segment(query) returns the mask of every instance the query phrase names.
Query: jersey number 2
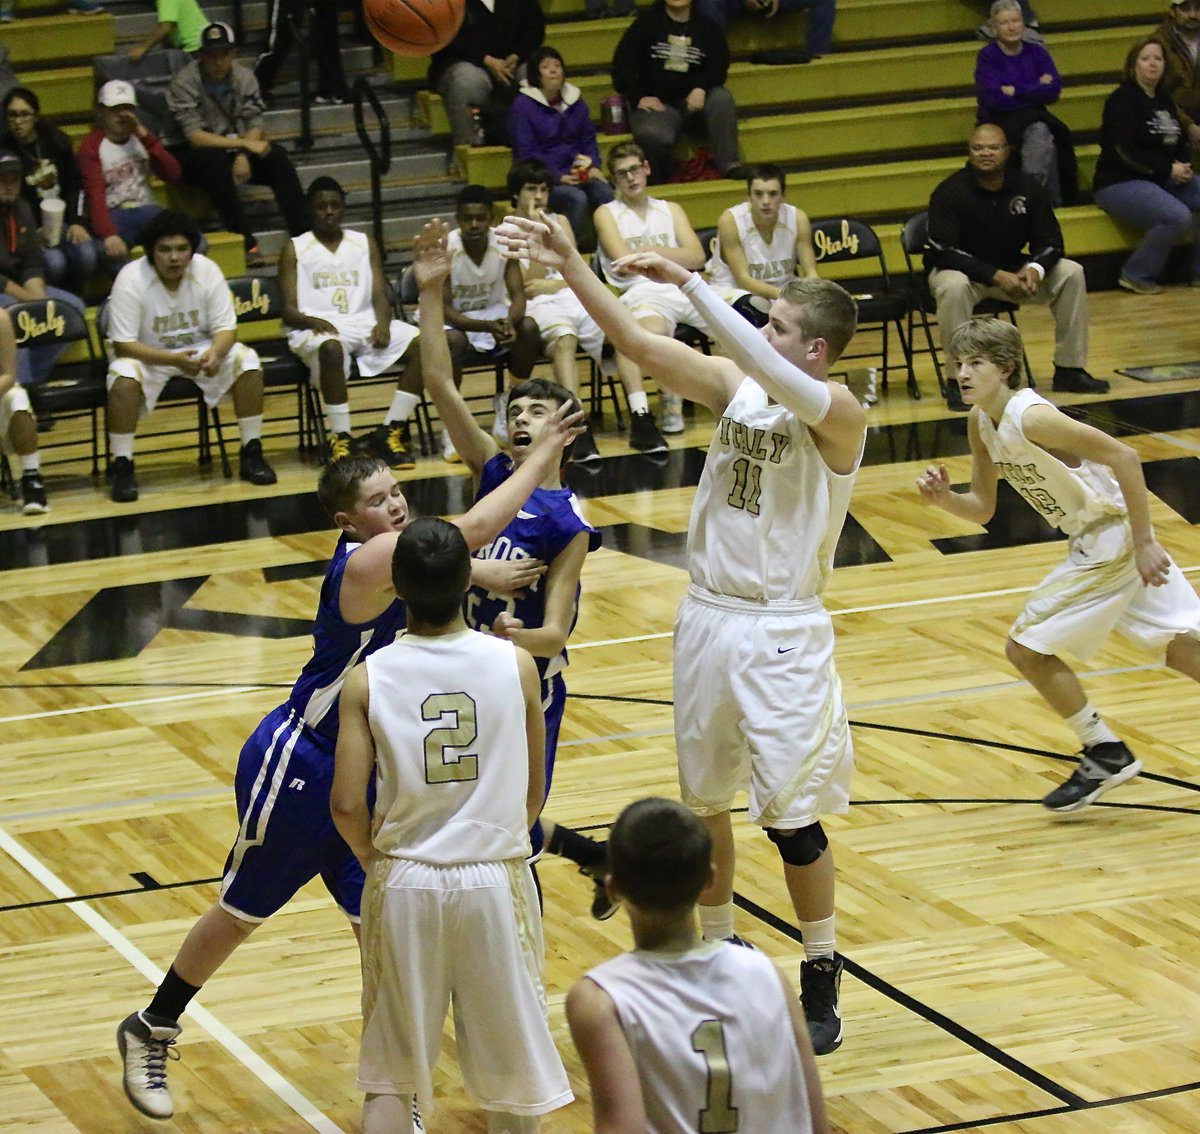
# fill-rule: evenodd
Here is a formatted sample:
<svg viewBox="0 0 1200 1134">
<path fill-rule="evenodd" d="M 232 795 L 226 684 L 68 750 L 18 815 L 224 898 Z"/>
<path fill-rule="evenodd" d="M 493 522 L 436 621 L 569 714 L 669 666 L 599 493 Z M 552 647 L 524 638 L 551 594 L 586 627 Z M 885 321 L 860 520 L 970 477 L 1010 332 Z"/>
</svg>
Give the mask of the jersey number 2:
<svg viewBox="0 0 1200 1134">
<path fill-rule="evenodd" d="M 732 1105 L 733 1090 L 731 1073 L 727 1056 L 723 1025 L 719 1020 L 709 1019 L 701 1022 L 691 1034 L 692 1049 L 704 1055 L 707 1074 L 707 1089 L 704 1109 L 699 1114 L 698 1134 L 733 1134 L 738 1130 L 739 1120 L 738 1109 Z"/>
<path fill-rule="evenodd" d="M 431 694 L 422 704 L 422 720 L 441 722 L 441 727 L 434 728 L 426 734 L 424 745 L 427 784 L 437 784 L 476 780 L 478 775 L 478 757 L 474 755 L 461 755 L 461 750 L 473 744 L 477 737 L 476 704 L 467 693 Z"/>
<path fill-rule="evenodd" d="M 761 492 L 762 465 L 741 456 L 731 464 L 734 475 L 734 484 L 726 501 L 733 507 L 747 511 L 754 516 L 760 513 L 759 503 Z"/>
</svg>

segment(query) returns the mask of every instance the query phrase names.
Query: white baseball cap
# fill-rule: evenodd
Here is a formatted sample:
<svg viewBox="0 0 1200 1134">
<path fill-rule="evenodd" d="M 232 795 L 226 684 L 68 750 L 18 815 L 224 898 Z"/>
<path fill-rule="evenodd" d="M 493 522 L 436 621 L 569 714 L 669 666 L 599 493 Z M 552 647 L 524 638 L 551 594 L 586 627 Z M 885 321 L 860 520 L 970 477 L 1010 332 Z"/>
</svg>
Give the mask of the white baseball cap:
<svg viewBox="0 0 1200 1134">
<path fill-rule="evenodd" d="M 123 80 L 110 80 L 100 88 L 97 98 L 100 105 L 107 107 L 114 107 L 130 105 L 137 106 L 136 91 L 132 84 Z"/>
</svg>

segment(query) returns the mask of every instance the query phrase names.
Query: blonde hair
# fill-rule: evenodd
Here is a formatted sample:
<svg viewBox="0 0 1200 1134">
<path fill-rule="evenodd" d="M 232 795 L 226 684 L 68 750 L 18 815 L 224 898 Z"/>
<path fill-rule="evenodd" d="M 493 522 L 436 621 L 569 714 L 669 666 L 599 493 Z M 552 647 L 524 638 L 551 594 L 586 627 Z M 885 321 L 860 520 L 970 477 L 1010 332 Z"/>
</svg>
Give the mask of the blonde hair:
<svg viewBox="0 0 1200 1134">
<path fill-rule="evenodd" d="M 1008 369 L 1007 383 L 1010 388 L 1017 389 L 1021 383 L 1020 365 L 1024 352 L 1022 337 L 1017 327 L 1008 321 L 993 317 L 983 317 L 970 320 L 957 328 L 951 335 L 946 347 L 948 355 L 957 362 L 969 357 L 981 357 L 1003 370 Z"/>
<path fill-rule="evenodd" d="M 780 292 L 779 298 L 801 309 L 800 321 L 805 334 L 808 338 L 823 338 L 827 343 L 829 362 L 836 361 L 852 338 L 856 330 L 858 313 L 856 301 L 844 288 L 830 280 L 815 278 L 796 278 L 786 282 Z"/>
</svg>

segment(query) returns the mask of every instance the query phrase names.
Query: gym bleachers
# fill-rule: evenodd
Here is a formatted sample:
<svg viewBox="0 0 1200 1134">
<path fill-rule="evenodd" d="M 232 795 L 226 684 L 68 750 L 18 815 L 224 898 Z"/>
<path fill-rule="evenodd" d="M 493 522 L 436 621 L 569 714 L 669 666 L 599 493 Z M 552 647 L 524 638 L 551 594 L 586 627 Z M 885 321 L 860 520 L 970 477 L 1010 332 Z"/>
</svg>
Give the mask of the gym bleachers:
<svg viewBox="0 0 1200 1134">
<path fill-rule="evenodd" d="M 787 169 L 789 197 L 812 217 L 856 216 L 874 225 L 889 270 L 900 278 L 905 271 L 899 236 L 902 219 L 926 207 L 932 187 L 960 165 L 976 107 L 972 86 L 981 6 L 968 0 L 839 0 L 834 52 L 812 63 L 766 66 L 748 61 L 755 51 L 803 43 L 804 12 L 771 20 L 739 20 L 729 25 L 733 56 L 728 85 L 738 102 L 744 161 L 773 162 Z M 1098 151 L 1096 143 L 1103 100 L 1118 81 L 1127 45 L 1162 18 L 1162 5 L 1151 0 L 1041 0 L 1036 6 L 1055 61 L 1064 77 L 1064 93 L 1055 110 L 1076 132 L 1082 190 L 1087 196 Z M 92 57 L 128 47 L 130 36 L 110 14 L 84 16 L 53 10 L 40 0 L 18 3 L 18 20 L 0 27 L 19 80 L 39 93 L 44 113 L 77 141 L 91 128 L 93 110 Z M 542 0 L 547 19 L 546 42 L 564 53 L 570 80 L 580 87 L 597 122 L 602 98 L 611 93 L 610 58 L 628 20 L 585 18 L 582 0 Z M 440 96 L 424 88 L 427 60 L 394 57 L 384 63 L 401 97 L 410 92 L 412 120 L 392 123 L 410 146 L 423 137 L 425 150 L 435 152 L 447 142 L 448 124 Z M 1138 235 L 1087 203 L 1058 211 L 1072 256 L 1113 260 L 1134 245 Z M 723 210 L 745 198 L 742 183 L 720 180 L 659 186 L 654 193 L 680 202 L 697 228 L 714 225 Z M 409 212 L 427 200 L 426 212 L 443 214 L 457 186 L 450 178 L 416 173 L 396 186 Z M 507 147 L 463 148 L 458 155 L 469 181 L 501 189 L 512 157 Z M 230 279 L 246 274 L 240 237 L 209 232 L 209 252 Z M 401 222 L 386 212 L 388 254 L 402 253 L 423 219 L 419 215 Z M 346 135 L 349 108 L 323 108 L 317 134 Z M 365 165 L 333 163 L 352 193 L 366 180 Z M 273 319 L 247 327 L 247 338 L 278 341 L 283 329 Z M 851 262 L 822 269 L 831 278 L 861 279 L 862 264 Z M 294 155 L 303 180 L 326 170 L 319 159 Z M 76 343 L 63 362 L 83 364 L 88 351 Z M 256 49 L 253 8 L 244 60 Z M 602 154 L 629 135 L 600 136 Z M 159 189 L 164 205 L 190 199 Z M 128 28 L 130 6 L 118 7 Z"/>
</svg>

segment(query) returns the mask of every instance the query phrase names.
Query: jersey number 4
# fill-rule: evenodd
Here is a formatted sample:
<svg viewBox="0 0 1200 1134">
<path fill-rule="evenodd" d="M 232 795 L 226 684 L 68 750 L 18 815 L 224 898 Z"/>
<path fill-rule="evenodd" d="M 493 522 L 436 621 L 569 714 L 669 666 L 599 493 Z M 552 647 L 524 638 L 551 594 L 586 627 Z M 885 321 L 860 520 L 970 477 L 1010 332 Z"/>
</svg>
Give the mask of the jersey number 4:
<svg viewBox="0 0 1200 1134">
<path fill-rule="evenodd" d="M 751 515 L 758 515 L 760 511 L 759 504 L 761 493 L 762 465 L 743 456 L 733 461 L 732 466 L 734 477 L 734 484 L 726 501 L 735 508 L 748 511 Z"/>
<path fill-rule="evenodd" d="M 733 1134 L 738 1131 L 739 1121 L 738 1109 L 732 1105 L 733 1095 L 732 1078 L 727 1056 L 723 1024 L 719 1020 L 709 1019 L 701 1022 L 691 1034 L 692 1049 L 703 1055 L 706 1064 L 707 1080 L 705 1107 L 699 1112 L 698 1134 Z"/>
<path fill-rule="evenodd" d="M 478 756 L 471 754 L 462 754 L 462 750 L 473 744 L 477 738 L 476 703 L 467 693 L 431 694 L 422 704 L 422 720 L 435 721 L 440 725 L 426 733 L 424 744 L 426 783 L 437 784 L 477 780 L 478 776 Z"/>
</svg>

